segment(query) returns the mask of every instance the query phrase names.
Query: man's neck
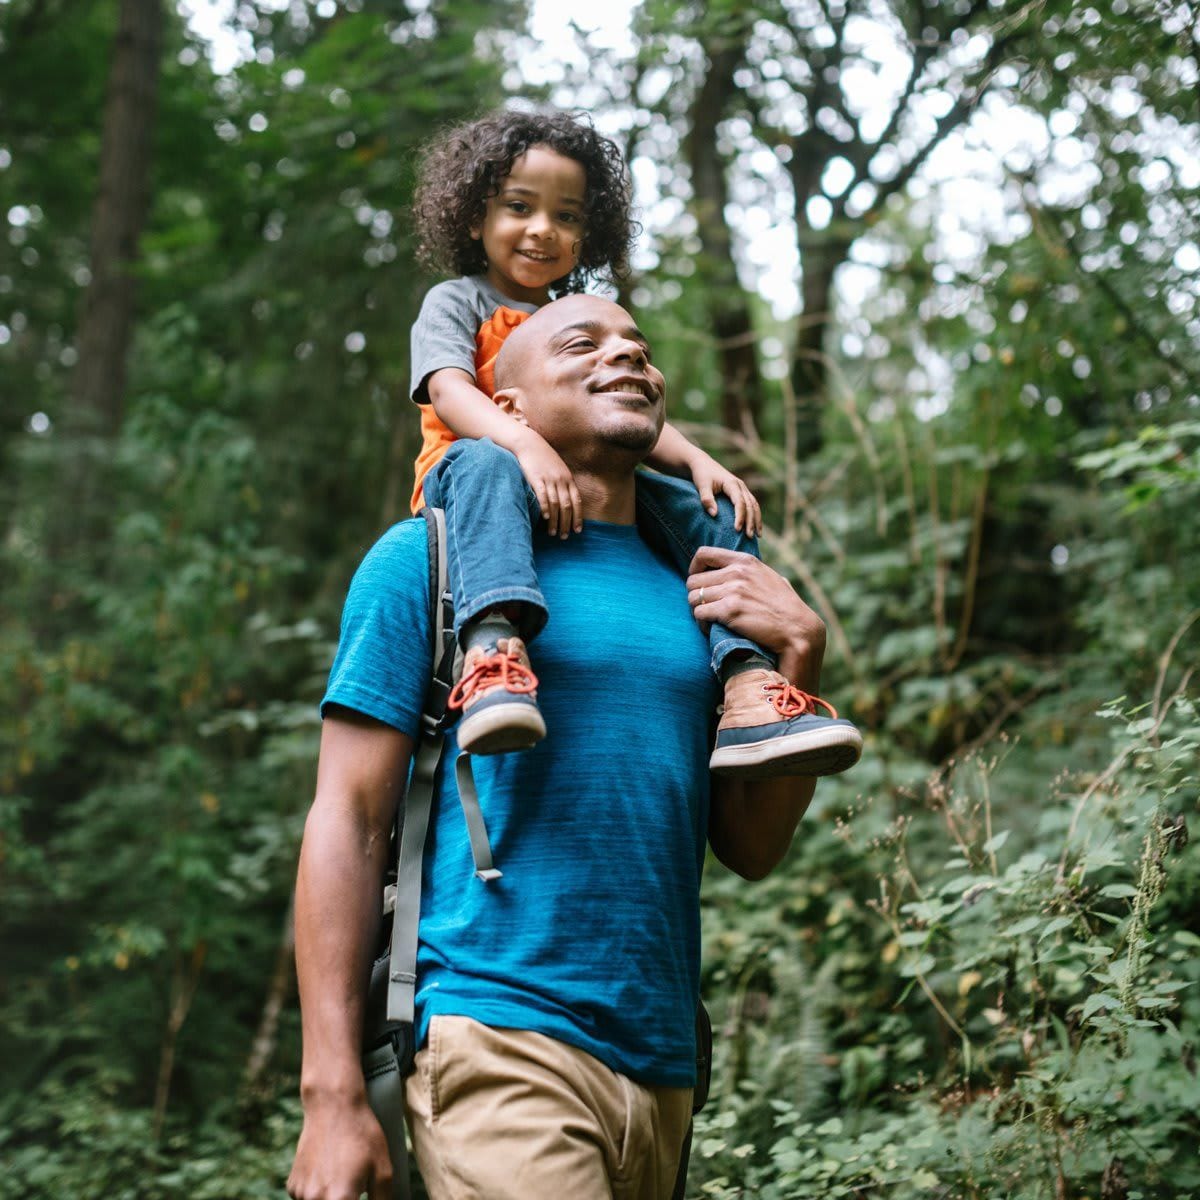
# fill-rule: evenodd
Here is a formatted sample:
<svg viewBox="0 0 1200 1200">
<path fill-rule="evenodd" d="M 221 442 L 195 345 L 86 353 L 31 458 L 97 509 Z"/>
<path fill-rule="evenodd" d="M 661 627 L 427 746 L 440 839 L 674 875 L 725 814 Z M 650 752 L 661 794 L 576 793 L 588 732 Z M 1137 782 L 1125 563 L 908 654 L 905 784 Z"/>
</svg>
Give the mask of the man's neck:
<svg viewBox="0 0 1200 1200">
<path fill-rule="evenodd" d="M 585 521 L 590 520 L 615 524 L 634 525 L 636 516 L 635 499 L 635 480 L 632 472 L 625 472 L 618 476 L 602 475 L 576 470 L 574 475 L 582 501 L 582 514 Z"/>
</svg>

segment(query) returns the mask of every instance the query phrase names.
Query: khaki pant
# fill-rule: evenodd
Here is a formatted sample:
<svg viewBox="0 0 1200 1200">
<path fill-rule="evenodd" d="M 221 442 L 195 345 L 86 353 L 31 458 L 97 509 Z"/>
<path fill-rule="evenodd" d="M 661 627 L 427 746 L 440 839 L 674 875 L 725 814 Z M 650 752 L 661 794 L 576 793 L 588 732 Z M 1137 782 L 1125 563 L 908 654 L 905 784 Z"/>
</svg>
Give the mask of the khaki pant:
<svg viewBox="0 0 1200 1200">
<path fill-rule="evenodd" d="M 669 1200 L 691 1114 L 692 1088 L 652 1088 L 635 1083 L 584 1052 L 535 1032 L 490 1028 L 466 1017 L 434 1016 L 427 1046 L 417 1054 L 406 1092 L 413 1150 L 431 1200 Z"/>
</svg>

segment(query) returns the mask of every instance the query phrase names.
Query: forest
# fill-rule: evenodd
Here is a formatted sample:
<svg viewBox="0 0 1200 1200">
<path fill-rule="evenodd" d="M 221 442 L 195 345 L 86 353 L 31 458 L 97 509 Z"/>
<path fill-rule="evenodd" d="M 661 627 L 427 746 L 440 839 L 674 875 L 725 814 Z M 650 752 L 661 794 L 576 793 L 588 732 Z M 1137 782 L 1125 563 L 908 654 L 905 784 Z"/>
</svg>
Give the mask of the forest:
<svg viewBox="0 0 1200 1200">
<path fill-rule="evenodd" d="M 436 128 L 498 106 L 551 104 L 588 113 L 630 161 L 643 233 L 621 296 L 655 346 L 673 421 L 752 484 L 765 512 L 762 551 L 827 623 L 824 693 L 865 731 L 861 764 L 821 784 L 782 867 L 753 885 L 709 862 L 703 891 L 703 990 L 717 1033 L 712 1098 L 697 1120 L 688 1197 L 1130 1200 L 1200 1197 L 1200 835 L 1200 695 L 1200 6 L 1192 0 L 641 0 L 613 37 L 540 0 L 242 0 L 225 8 L 220 42 L 198 33 L 194 5 L 147 0 L 0 0 L 0 1198 L 232 1200 L 282 1196 L 302 1113 L 290 900 L 303 821 L 313 792 L 321 697 L 348 580 L 365 549 L 406 511 L 420 427 L 408 394 L 409 328 L 432 278 L 418 269 L 408 215 L 416 153 Z M 557 57 L 538 41 L 549 13 L 564 31 Z"/>
</svg>

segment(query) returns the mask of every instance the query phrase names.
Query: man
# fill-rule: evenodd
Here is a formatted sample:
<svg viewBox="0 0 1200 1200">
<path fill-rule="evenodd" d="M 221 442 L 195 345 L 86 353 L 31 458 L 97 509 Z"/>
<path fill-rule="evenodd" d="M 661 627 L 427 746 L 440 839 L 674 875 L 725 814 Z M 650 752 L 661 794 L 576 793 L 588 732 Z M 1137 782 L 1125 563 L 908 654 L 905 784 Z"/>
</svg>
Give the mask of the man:
<svg viewBox="0 0 1200 1200">
<path fill-rule="evenodd" d="M 694 1069 L 693 1012 L 699 973 L 699 889 L 706 839 L 720 860 L 747 879 L 761 878 L 781 859 L 814 792 L 811 778 L 710 784 L 707 764 L 716 687 L 699 623 L 718 620 L 777 654 L 779 670 L 793 685 L 815 693 L 824 649 L 824 626 L 781 577 L 747 553 L 702 549 L 686 582 L 644 544 L 635 530 L 635 467 L 655 443 L 664 419 L 663 380 L 629 314 L 603 298 L 571 296 L 544 307 L 511 335 L 497 365 L 498 401 L 552 444 L 574 473 L 583 505 L 584 531 L 565 540 L 539 538 L 535 557 L 552 616 L 538 641 L 539 694 L 549 733 L 534 750 L 476 760 L 476 778 L 500 880 L 475 879 L 454 785 L 452 752 L 445 755 L 427 859 L 418 972 L 416 1067 L 406 1086 L 415 1154 L 432 1200 L 567 1200 L 669 1196 L 689 1118 Z M 409 521 L 391 529 L 366 557 L 351 588 L 326 701 L 315 799 L 306 824 L 296 891 L 296 947 L 303 1020 L 303 1127 L 288 1189 L 297 1200 L 384 1200 L 391 1182 L 384 1135 L 367 1105 L 359 1058 L 364 986 L 379 923 L 379 890 L 394 813 L 405 783 L 430 665 L 425 529 Z"/>
</svg>

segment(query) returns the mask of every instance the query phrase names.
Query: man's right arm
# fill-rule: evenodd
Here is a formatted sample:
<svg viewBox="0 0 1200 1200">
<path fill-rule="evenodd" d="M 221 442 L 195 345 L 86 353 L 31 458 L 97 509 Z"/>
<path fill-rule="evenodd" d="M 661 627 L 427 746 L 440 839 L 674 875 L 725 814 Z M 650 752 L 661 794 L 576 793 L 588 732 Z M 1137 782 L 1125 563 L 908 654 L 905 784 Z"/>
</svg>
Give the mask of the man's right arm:
<svg viewBox="0 0 1200 1200">
<path fill-rule="evenodd" d="M 413 738 L 375 720 L 336 706 L 328 712 L 323 724 L 315 798 L 306 821 L 296 887 L 296 962 L 302 1014 L 303 1051 L 301 1081 L 304 1123 L 287 1189 L 296 1200 L 357 1200 L 364 1192 L 373 1200 L 389 1200 L 392 1170 L 384 1136 L 367 1102 L 360 1058 L 365 989 L 381 917 L 381 887 L 392 823 L 408 774 Z"/>
</svg>

